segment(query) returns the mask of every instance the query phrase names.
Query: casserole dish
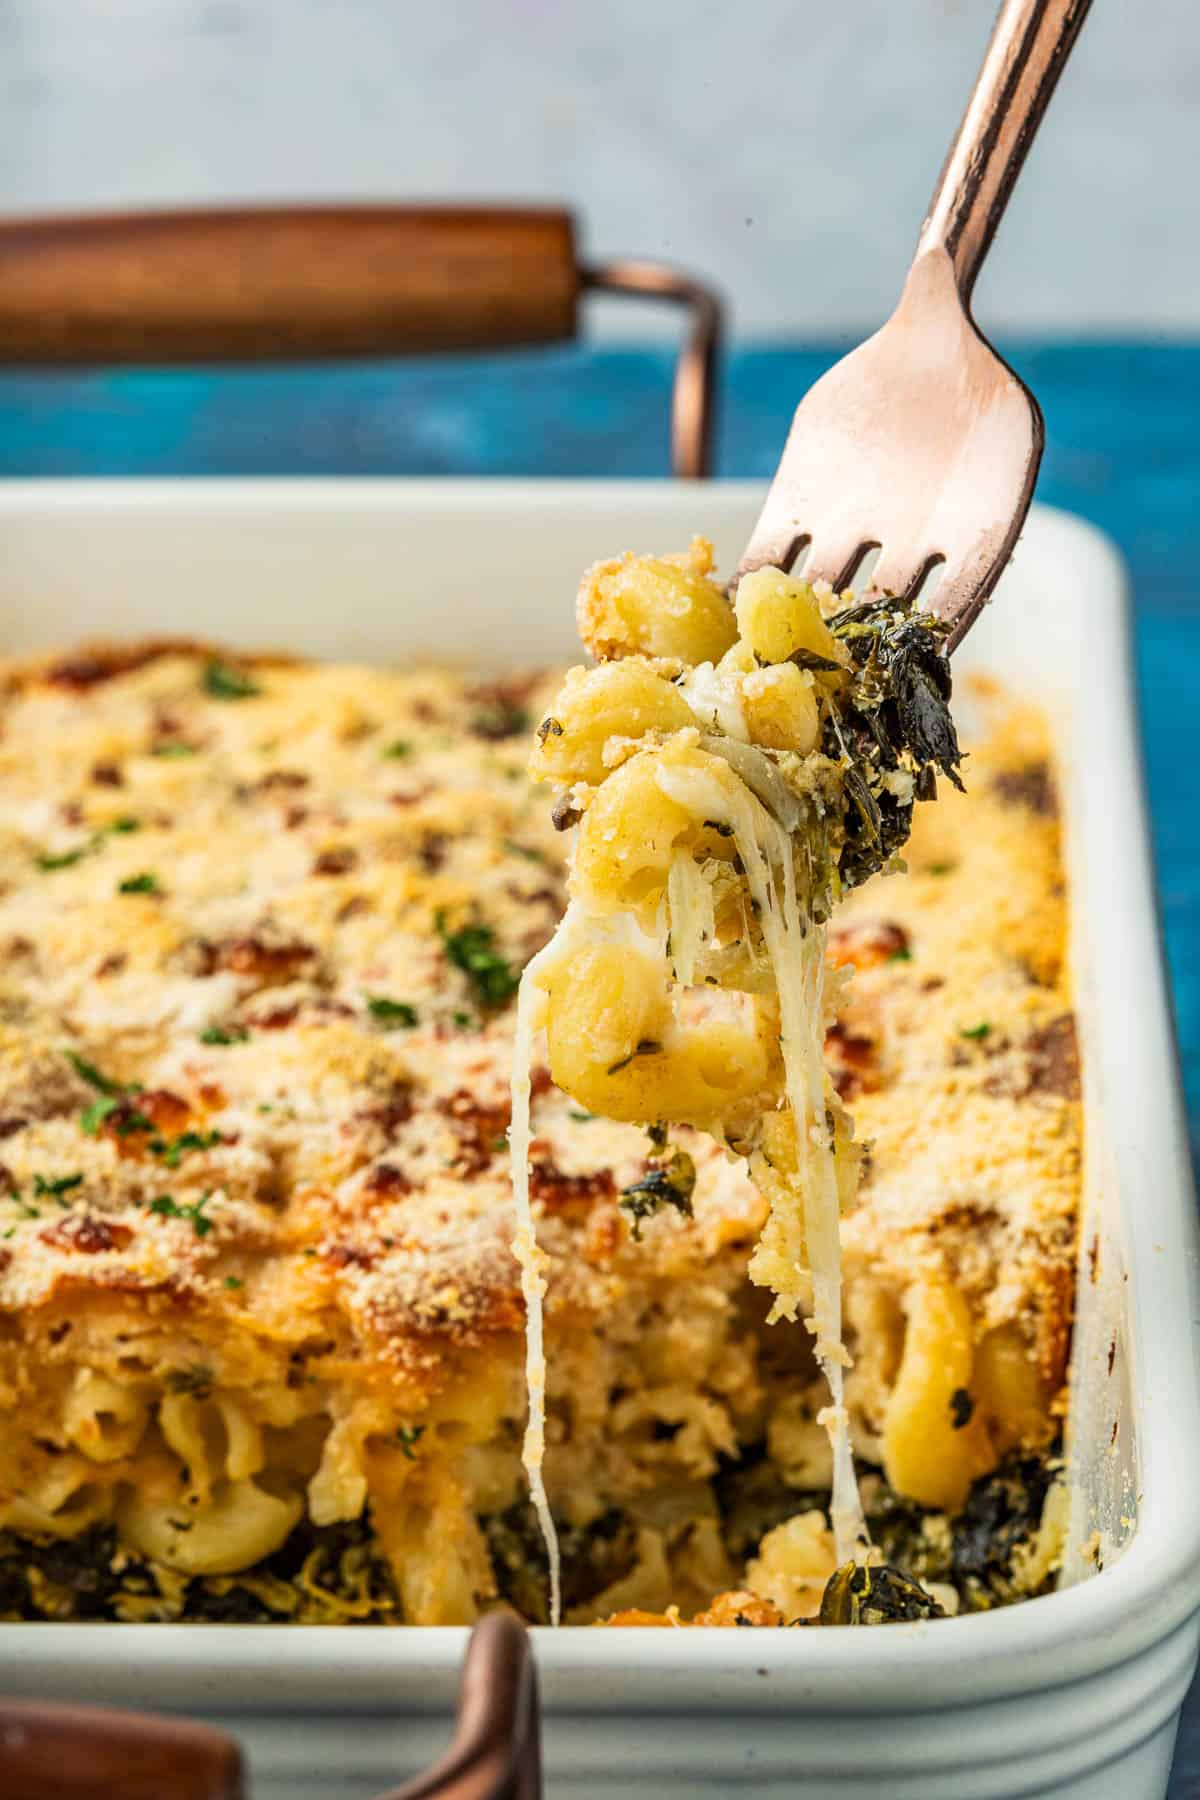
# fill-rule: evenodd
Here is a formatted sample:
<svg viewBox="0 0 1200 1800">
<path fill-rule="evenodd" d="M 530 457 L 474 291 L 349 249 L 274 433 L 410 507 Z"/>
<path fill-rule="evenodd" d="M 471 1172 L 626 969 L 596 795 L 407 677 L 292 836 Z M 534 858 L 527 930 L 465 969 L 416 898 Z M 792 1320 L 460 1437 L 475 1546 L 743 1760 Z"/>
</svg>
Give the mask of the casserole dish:
<svg viewBox="0 0 1200 1800">
<path fill-rule="evenodd" d="M 1065 516 L 1036 511 L 996 600 L 958 657 L 1045 705 L 1056 723 L 1074 907 L 1072 955 L 1084 1060 L 1087 1162 L 1074 1380 L 1073 1517 L 1061 1592 L 997 1613 L 871 1632 L 535 1632 L 545 1702 L 548 1791 L 556 1795 L 724 1793 L 751 1783 L 760 1794 L 989 1800 L 1018 1795 L 1144 1800 L 1164 1793 L 1177 1716 L 1196 1658 L 1200 1377 L 1195 1219 L 1154 915 L 1131 697 L 1123 580 L 1117 557 L 1096 533 Z M 22 653 L 94 634 L 176 633 L 348 659 L 460 661 L 485 670 L 575 659 L 571 597 L 582 565 L 616 549 L 674 543 L 703 528 L 728 567 L 750 527 L 760 493 L 752 484 L 316 482 L 12 483 L 0 497 L 5 650 Z M 223 1723 L 246 1744 L 256 1796 L 365 1796 L 431 1759 L 448 1730 L 464 1632 L 270 1627 L 0 1626 L 0 1691 L 189 1712 Z"/>
</svg>

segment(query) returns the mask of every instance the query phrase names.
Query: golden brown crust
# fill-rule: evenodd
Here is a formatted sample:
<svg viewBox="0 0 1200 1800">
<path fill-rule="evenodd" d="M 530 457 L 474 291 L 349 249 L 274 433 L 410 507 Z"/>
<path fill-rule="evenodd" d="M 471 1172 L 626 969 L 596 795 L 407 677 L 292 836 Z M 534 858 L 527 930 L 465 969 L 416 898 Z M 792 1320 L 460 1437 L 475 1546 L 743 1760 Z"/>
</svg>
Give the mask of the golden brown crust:
<svg viewBox="0 0 1200 1800">
<path fill-rule="evenodd" d="M 60 1426 L 80 1370 L 165 1389 L 199 1380 L 244 1400 L 259 1428 L 300 1439 L 318 1413 L 328 1434 L 318 1475 L 304 1445 L 289 1450 L 317 1495 L 370 1493 L 375 1525 L 400 1570 L 424 1558 L 402 1593 L 408 1618 L 465 1618 L 495 1594 L 475 1520 L 519 1496 L 521 1313 L 505 1147 L 512 1031 L 505 981 L 547 938 L 563 902 L 563 843 L 523 773 L 526 727 L 553 688 L 551 679 L 479 685 L 448 674 L 302 665 L 157 642 L 13 664 L 0 673 L 0 1406 L 43 1424 L 0 1472 L 0 1509 L 23 1484 L 44 1494 L 75 1454 Z M 915 835 L 911 875 L 874 884 L 847 905 L 835 960 L 857 966 L 842 1038 L 830 1046 L 873 1160 L 860 1207 L 846 1224 L 848 1276 L 895 1290 L 935 1267 L 963 1284 L 980 1332 L 1016 1320 L 1034 1343 L 1049 1388 L 1060 1381 L 1069 1328 L 1079 1133 L 1056 822 L 1048 808 L 1041 727 L 1025 718 L 977 758 L 969 803 L 949 797 Z M 663 1490 L 700 1494 L 722 1456 L 763 1438 L 778 1395 L 813 1373 L 805 1345 L 787 1356 L 747 1300 L 745 1268 L 764 1211 L 743 1170 L 706 1142 L 680 1132 L 698 1166 L 694 1219 L 657 1216 L 634 1244 L 617 1197 L 645 1167 L 646 1139 L 636 1129 L 585 1117 L 536 1073 L 532 1188 L 547 1265 L 551 1420 L 546 1473 L 557 1511 L 582 1526 L 612 1504 L 646 1505 L 637 1577 L 607 1605 L 697 1608 L 741 1573 L 719 1549 L 654 1550 Z M 152 1447 L 89 1471 L 91 1485 L 167 1481 Z M 449 952 L 482 927 L 486 985 Z M 860 1441 L 871 1449 L 869 1394 L 859 1408 Z"/>
</svg>

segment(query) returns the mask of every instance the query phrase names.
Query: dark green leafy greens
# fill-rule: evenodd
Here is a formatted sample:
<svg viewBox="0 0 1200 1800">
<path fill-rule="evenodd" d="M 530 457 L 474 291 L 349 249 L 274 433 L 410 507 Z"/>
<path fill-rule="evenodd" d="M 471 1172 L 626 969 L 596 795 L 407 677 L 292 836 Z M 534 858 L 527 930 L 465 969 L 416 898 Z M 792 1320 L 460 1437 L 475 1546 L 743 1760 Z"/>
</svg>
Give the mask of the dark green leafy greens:
<svg viewBox="0 0 1200 1800">
<path fill-rule="evenodd" d="M 664 1205 L 670 1206 L 686 1217 L 692 1216 L 692 1199 L 696 1178 L 695 1162 L 687 1153 L 668 1145 L 664 1127 L 651 1127 L 651 1141 L 656 1154 L 643 1175 L 623 1190 L 618 1204 L 630 1220 L 633 1239 L 640 1242 L 642 1223 L 659 1212 Z"/>
<path fill-rule="evenodd" d="M 859 885 L 901 850 L 911 828 L 912 804 L 891 791 L 887 778 L 902 770 L 912 774 L 916 799 L 934 798 L 939 771 L 961 789 L 961 754 L 950 709 L 951 673 L 944 646 L 947 627 L 908 601 L 889 597 L 844 608 L 828 620 L 829 629 L 850 654 L 852 667 L 848 692 L 836 695 L 826 723 L 823 749 L 843 769 L 847 802 L 839 864 L 843 887 Z"/>
<path fill-rule="evenodd" d="M 848 1562 L 831 1575 L 823 1594 L 819 1616 L 820 1625 L 874 1625 L 945 1617 L 944 1609 L 918 1582 L 901 1570 L 886 1564 L 869 1566 Z"/>
<path fill-rule="evenodd" d="M 638 1534 L 634 1520 L 622 1510 L 610 1508 L 585 1527 L 557 1522 L 562 1569 L 562 1596 L 564 1611 L 584 1605 L 632 1571 L 637 1562 Z M 549 1623 L 549 1578 L 545 1547 L 532 1505 L 522 1499 L 501 1512 L 480 1519 L 500 1594 L 525 1618 L 535 1623 Z"/>
<path fill-rule="evenodd" d="M 114 1526 L 97 1525 L 66 1539 L 28 1537 L 0 1531 L 0 1619 L 35 1620 L 187 1621 L 233 1623 L 397 1623 L 402 1614 L 391 1576 L 365 1517 L 349 1522 L 319 1527 L 303 1520 L 279 1549 L 249 1570 L 232 1575 L 184 1578 L 120 1545 Z"/>
</svg>

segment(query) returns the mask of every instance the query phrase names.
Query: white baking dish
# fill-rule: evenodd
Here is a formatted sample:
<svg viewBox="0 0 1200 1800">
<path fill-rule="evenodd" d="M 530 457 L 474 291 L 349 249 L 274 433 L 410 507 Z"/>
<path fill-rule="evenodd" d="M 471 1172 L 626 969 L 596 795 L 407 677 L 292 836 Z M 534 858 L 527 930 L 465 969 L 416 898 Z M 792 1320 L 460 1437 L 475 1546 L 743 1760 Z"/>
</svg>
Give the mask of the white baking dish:
<svg viewBox="0 0 1200 1800">
<path fill-rule="evenodd" d="M 959 655 L 1046 700 L 1059 724 L 1074 903 L 1074 949 L 1088 1116 L 1087 1213 L 1075 1375 L 1078 1504 L 1064 1591 L 1002 1613 L 878 1631 L 537 1632 L 546 1714 L 550 1795 L 669 1796 L 752 1789 L 761 1796 L 966 1800 L 1042 1795 L 1068 1800 L 1162 1800 L 1181 1699 L 1195 1663 L 1200 1596 L 1200 1297 L 1193 1201 L 1158 942 L 1134 722 L 1122 568 L 1097 533 L 1065 516 L 1037 510 L 995 602 Z M 0 492 L 0 643 L 21 650 L 91 635 L 175 632 L 354 658 L 452 657 L 492 667 L 574 656 L 571 596 L 581 566 L 616 549 L 681 546 L 694 528 L 714 536 L 726 568 L 749 530 L 760 491 L 735 484 L 354 482 L 10 483 Z M 446 1733 L 464 1632 L 273 1627 L 0 1626 L 0 1692 L 182 1709 L 228 1724 L 249 1748 L 256 1800 L 353 1800 L 386 1787 L 433 1755 Z M 1098 1531 L 1103 1573 L 1083 1553 Z"/>
</svg>

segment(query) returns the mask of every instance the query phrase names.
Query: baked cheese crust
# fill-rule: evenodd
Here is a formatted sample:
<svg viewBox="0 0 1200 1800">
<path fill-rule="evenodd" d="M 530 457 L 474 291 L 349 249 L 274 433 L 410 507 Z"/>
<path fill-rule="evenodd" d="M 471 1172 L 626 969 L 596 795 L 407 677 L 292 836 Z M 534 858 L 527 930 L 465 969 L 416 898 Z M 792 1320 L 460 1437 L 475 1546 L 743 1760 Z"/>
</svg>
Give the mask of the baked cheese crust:
<svg viewBox="0 0 1200 1800">
<path fill-rule="evenodd" d="M 0 1614 L 35 1617 L 373 1617 L 428 1624 L 466 1620 L 504 1595 L 534 1618 L 545 1610 L 545 1574 L 525 1511 L 520 1463 L 523 1323 L 505 1140 L 516 976 L 554 928 L 564 900 L 564 844 L 523 771 L 526 736 L 557 684 L 554 674 L 486 685 L 452 673 L 240 660 L 201 645 L 85 648 L 0 675 Z M 830 1061 L 871 1157 L 859 1206 L 845 1222 L 851 1406 L 859 1452 L 879 1461 L 907 1348 L 913 1287 L 933 1275 L 960 1295 L 972 1344 L 1018 1344 L 1038 1375 L 1000 1429 L 976 1416 L 978 1475 L 1053 1436 L 1069 1330 L 1080 1138 L 1063 951 L 1065 905 L 1043 725 L 1018 715 L 969 763 L 971 796 L 922 809 L 905 875 L 870 883 L 838 919 L 834 953 L 858 968 Z M 741 1168 L 699 1135 L 678 1134 L 698 1166 L 693 1216 L 657 1215 L 634 1241 L 620 1196 L 648 1167 L 644 1134 L 585 1115 L 534 1070 L 532 1189 L 547 1266 L 548 1489 L 563 1539 L 568 1620 L 633 1608 L 698 1612 L 756 1565 L 762 1599 L 803 1613 L 818 1574 L 781 1592 L 758 1549 L 729 1531 L 731 1476 L 769 1482 L 775 1528 L 825 1482 L 816 1371 L 801 1324 L 768 1326 L 745 1274 L 764 1208 Z"/>
</svg>

